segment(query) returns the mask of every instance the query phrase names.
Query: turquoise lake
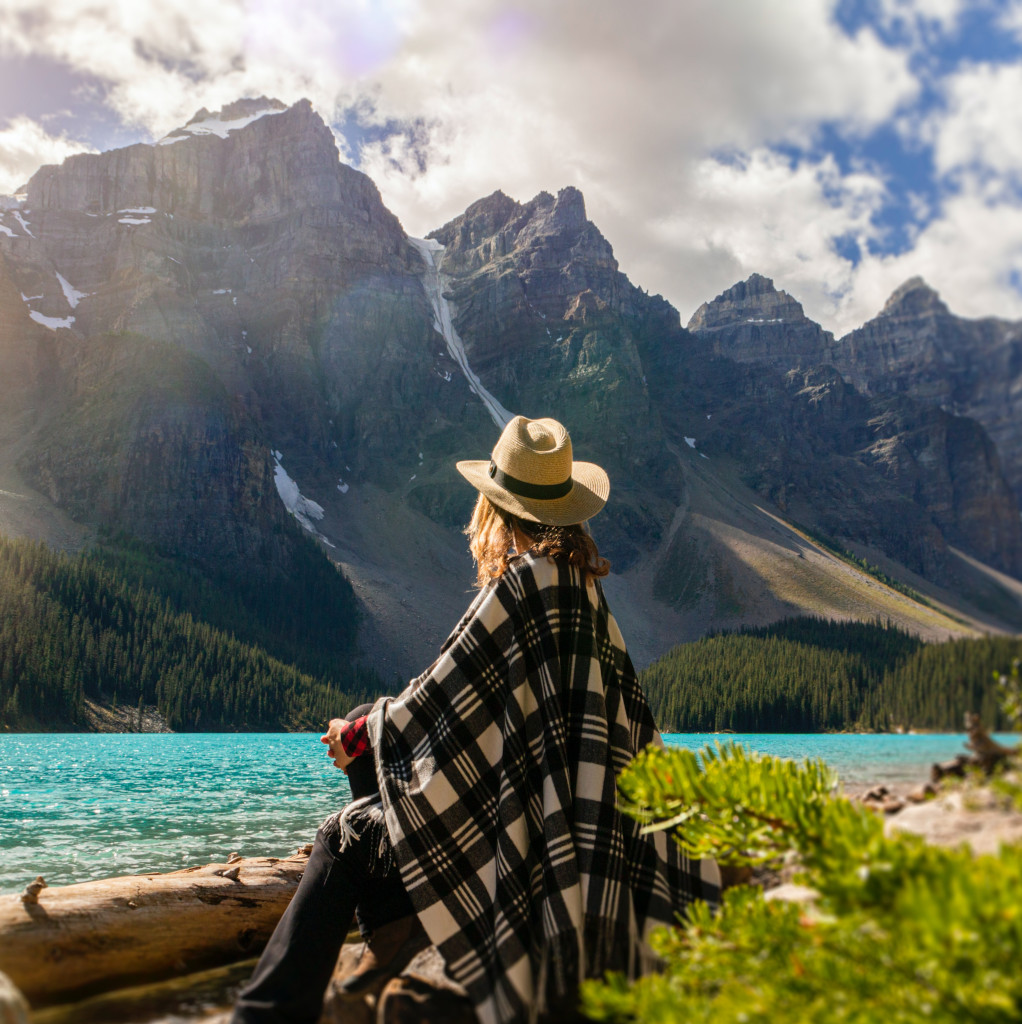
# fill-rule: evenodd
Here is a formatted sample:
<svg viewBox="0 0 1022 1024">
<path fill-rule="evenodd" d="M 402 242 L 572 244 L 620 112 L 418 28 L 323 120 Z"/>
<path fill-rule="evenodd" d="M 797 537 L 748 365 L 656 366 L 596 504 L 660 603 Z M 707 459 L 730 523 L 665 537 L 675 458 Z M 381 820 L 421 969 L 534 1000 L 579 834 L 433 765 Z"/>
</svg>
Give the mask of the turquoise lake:
<svg viewBox="0 0 1022 1024">
<path fill-rule="evenodd" d="M 0 736 L 0 892 L 19 890 L 39 873 L 51 884 L 65 884 L 116 875 L 169 870 L 224 859 L 230 854 L 286 856 L 311 839 L 320 822 L 350 799 L 346 776 L 330 764 L 316 734 L 33 734 Z M 822 735 L 768 734 L 721 736 L 673 734 L 666 741 L 698 749 L 717 739 L 734 740 L 753 750 L 790 758 L 823 757 L 847 784 L 927 779 L 930 763 L 963 751 L 964 735 Z"/>
</svg>

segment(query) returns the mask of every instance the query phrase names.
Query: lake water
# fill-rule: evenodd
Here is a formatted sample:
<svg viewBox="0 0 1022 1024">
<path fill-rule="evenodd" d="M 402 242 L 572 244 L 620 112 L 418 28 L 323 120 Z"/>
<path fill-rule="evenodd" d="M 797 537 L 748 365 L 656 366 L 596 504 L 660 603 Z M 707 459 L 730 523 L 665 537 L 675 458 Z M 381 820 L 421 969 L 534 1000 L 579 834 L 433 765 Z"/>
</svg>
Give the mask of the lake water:
<svg viewBox="0 0 1022 1024">
<path fill-rule="evenodd" d="M 311 839 L 320 822 L 350 799 L 346 776 L 329 762 L 316 734 L 34 734 L 0 736 L 0 892 L 18 891 L 39 873 L 51 884 L 64 884 L 115 875 L 168 870 L 224 859 L 230 854 L 286 856 Z M 666 741 L 699 749 L 716 739 L 733 740 L 759 752 L 792 758 L 823 757 L 848 784 L 926 779 L 931 762 L 948 759 L 963 749 L 964 735 L 819 735 L 765 734 L 720 736 L 673 734 Z"/>
</svg>

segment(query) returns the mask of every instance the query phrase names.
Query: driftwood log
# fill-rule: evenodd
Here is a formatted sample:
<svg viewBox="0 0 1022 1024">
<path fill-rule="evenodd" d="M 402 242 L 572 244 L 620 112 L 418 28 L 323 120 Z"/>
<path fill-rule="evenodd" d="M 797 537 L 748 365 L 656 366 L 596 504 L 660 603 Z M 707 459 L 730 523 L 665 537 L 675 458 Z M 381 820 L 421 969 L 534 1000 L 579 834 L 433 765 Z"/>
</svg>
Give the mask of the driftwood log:
<svg viewBox="0 0 1022 1024">
<path fill-rule="evenodd" d="M 960 754 L 950 761 L 932 764 L 931 773 L 931 781 L 936 783 L 949 776 L 964 777 L 968 768 L 979 768 L 989 774 L 1001 765 L 1022 756 L 1022 746 L 1006 746 L 993 739 L 977 715 L 971 712 L 965 712 L 965 727 L 969 737 L 965 746 L 974 753 L 970 755 Z"/>
<path fill-rule="evenodd" d="M 978 715 L 968 712 L 965 716 L 965 726 L 969 736 L 969 740 L 966 745 L 968 749 L 972 750 L 981 767 L 988 772 L 1003 762 L 1019 755 L 1021 750 L 1018 745 L 1010 747 L 1006 746 L 991 738 L 988 731 L 983 726 Z"/>
<path fill-rule="evenodd" d="M 265 943 L 290 900 L 304 871 L 307 855 L 300 853 L 288 858 L 250 858 L 167 873 L 122 877 L 64 886 L 40 887 L 26 900 L 17 895 L 0 896 L 0 969 L 36 1008 L 97 992 L 184 973 L 253 956 Z"/>
<path fill-rule="evenodd" d="M 37 879 L 25 893 L 0 897 L 0 982 L 10 978 L 8 997 L 0 984 L 0 1024 L 25 1024 L 23 993 L 34 1007 L 34 1024 L 103 1024 L 136 1011 L 172 1014 L 178 1019 L 202 1018 L 204 1024 L 227 1024 L 229 1003 L 255 962 L 249 958 L 261 949 L 294 893 L 307 861 L 307 850 L 293 857 L 238 859 L 170 873 L 120 877 L 68 886 L 47 886 Z M 345 943 L 324 1002 L 323 1024 L 475 1024 L 475 1013 L 463 990 L 446 976 L 441 956 L 422 934 L 423 948 L 397 975 L 387 975 L 363 992 L 346 996 L 338 983 L 356 969 L 363 949 L 362 941 Z M 213 1018 L 195 1011 L 195 1001 L 225 1008 Z M 233 965 L 204 971 L 213 964 Z"/>
</svg>

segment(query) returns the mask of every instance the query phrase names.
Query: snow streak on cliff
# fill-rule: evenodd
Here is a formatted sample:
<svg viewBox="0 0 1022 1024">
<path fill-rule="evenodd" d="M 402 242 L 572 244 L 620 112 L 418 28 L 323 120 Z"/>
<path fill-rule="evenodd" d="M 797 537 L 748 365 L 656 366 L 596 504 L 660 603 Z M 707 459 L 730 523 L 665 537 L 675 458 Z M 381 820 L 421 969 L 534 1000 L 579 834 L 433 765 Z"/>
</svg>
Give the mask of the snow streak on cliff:
<svg viewBox="0 0 1022 1024">
<path fill-rule="evenodd" d="M 480 398 L 494 422 L 501 430 L 515 415 L 508 411 L 484 386 L 469 365 L 464 345 L 453 325 L 449 303 L 444 296 L 445 280 L 441 272 L 444 248 L 436 239 L 408 238 L 422 256 L 426 270 L 422 276 L 422 282 L 431 303 L 434 315 L 434 327 L 444 338 L 449 353 L 461 369 L 472 391 Z"/>
</svg>

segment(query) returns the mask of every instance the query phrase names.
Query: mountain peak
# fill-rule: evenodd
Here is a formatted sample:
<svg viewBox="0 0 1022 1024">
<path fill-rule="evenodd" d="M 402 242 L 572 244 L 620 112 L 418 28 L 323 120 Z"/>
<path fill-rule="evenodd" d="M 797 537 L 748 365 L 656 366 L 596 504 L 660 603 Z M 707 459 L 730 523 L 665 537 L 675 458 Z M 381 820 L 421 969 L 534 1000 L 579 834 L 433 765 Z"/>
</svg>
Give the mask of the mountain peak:
<svg viewBox="0 0 1022 1024">
<path fill-rule="evenodd" d="M 586 222 L 586 209 L 583 193 L 577 188 L 573 186 L 567 186 L 559 191 L 555 200 L 554 211 L 555 217 L 562 223 L 578 226 Z"/>
<path fill-rule="evenodd" d="M 762 324 L 806 320 L 802 305 L 785 292 L 777 290 L 771 279 L 754 272 L 745 280 L 737 283 L 717 296 L 714 300 L 699 307 L 689 322 L 688 330 L 707 330 L 742 323 Z"/>
<path fill-rule="evenodd" d="M 893 292 L 881 311 L 880 316 L 917 316 L 931 313 L 948 314 L 949 310 L 940 298 L 939 294 L 919 276 L 913 276 Z"/>
<path fill-rule="evenodd" d="M 504 192 L 499 189 L 492 193 L 470 204 L 461 217 L 470 220 L 480 217 L 505 223 L 520 209 L 520 204 Z"/>
<path fill-rule="evenodd" d="M 194 136 L 203 135 L 215 135 L 225 139 L 230 132 L 238 130 L 267 115 L 279 114 L 288 110 L 287 105 L 278 100 L 261 96 L 257 98 L 242 98 L 227 105 L 214 113 L 203 107 L 182 127 L 175 129 L 158 141 L 157 145 L 169 145 Z M 308 104 L 308 100 L 301 100 L 295 107 Z"/>
<path fill-rule="evenodd" d="M 221 110 L 211 113 L 207 108 L 203 107 L 187 122 L 185 127 L 203 121 L 214 119 L 225 121 L 230 121 L 272 111 L 284 111 L 288 106 L 279 100 L 269 98 L 264 95 L 257 98 L 241 98 L 225 106 Z"/>
</svg>

